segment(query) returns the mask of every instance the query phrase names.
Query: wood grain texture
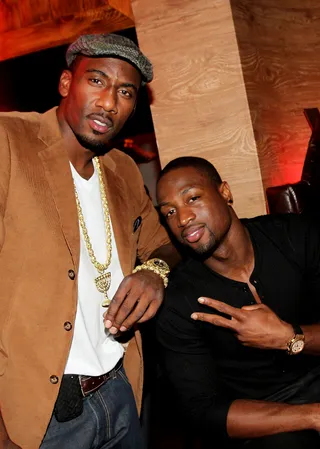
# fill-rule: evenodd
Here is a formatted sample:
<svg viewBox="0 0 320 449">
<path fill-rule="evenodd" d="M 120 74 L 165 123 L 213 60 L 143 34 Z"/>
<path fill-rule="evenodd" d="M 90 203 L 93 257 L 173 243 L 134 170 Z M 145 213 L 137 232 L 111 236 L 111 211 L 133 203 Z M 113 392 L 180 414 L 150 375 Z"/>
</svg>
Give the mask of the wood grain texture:
<svg viewBox="0 0 320 449">
<path fill-rule="evenodd" d="M 25 54 L 68 43 L 77 38 L 80 34 L 89 33 L 111 32 L 131 27 L 133 26 L 133 19 L 129 16 L 131 9 L 130 0 L 111 0 L 112 5 L 106 0 L 19 0 L 15 2 L 5 0 L 0 3 L 0 61 Z"/>
<path fill-rule="evenodd" d="M 6 32 L 7 31 L 11 29 L 19 28 L 20 26 L 20 21 L 19 6 L 17 3 L 5 2 L 1 1 L 0 4 L 0 33 Z"/>
<path fill-rule="evenodd" d="M 125 0 L 109 0 L 109 5 L 117 10 L 127 17 L 129 17 L 133 22 L 134 20 L 134 18 L 132 9 L 131 5 L 131 1 Z"/>
<path fill-rule="evenodd" d="M 320 51 L 320 4 L 318 0 L 254 0 L 231 0 L 233 14 L 248 99 L 258 150 L 264 188 L 274 185 L 278 185 L 298 181 L 300 177 L 310 134 L 310 130 L 303 114 L 303 108 L 320 107 L 319 93 L 320 89 L 320 60 L 318 56 Z"/>
<path fill-rule="evenodd" d="M 243 80 L 241 66 L 229 2 L 225 0 L 152 0 L 133 0 L 132 4 L 140 46 L 154 64 L 155 78 L 151 86 L 152 90 L 153 102 L 151 107 L 161 162 L 163 166 L 173 158 L 185 155 L 197 155 L 210 160 L 230 184 L 235 198 L 235 207 L 240 216 L 252 216 L 266 212 L 257 152 Z"/>
</svg>

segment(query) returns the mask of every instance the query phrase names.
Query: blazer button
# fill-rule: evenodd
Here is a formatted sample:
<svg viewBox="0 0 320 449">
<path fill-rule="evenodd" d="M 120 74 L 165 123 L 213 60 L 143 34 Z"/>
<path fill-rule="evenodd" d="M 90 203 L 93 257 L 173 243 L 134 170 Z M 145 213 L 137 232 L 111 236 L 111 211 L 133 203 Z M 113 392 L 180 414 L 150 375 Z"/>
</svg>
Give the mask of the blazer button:
<svg viewBox="0 0 320 449">
<path fill-rule="evenodd" d="M 70 269 L 69 271 L 68 269 L 68 275 L 71 280 L 74 280 L 75 278 L 75 273 L 74 271 Z"/>
<path fill-rule="evenodd" d="M 67 320 L 64 324 L 64 328 L 66 331 L 70 331 L 72 328 L 72 324 L 68 321 Z"/>
<path fill-rule="evenodd" d="M 51 375 L 50 378 L 50 382 L 53 384 L 57 384 L 59 382 L 59 378 L 55 375 Z"/>
</svg>

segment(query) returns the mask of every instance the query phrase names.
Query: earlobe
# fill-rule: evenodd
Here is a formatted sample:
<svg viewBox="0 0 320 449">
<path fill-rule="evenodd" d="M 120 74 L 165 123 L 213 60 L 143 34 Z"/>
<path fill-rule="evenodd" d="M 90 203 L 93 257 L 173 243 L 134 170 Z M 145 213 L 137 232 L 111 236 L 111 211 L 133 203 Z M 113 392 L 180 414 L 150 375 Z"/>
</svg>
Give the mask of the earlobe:
<svg viewBox="0 0 320 449">
<path fill-rule="evenodd" d="M 59 91 L 60 95 L 64 98 L 68 95 L 72 79 L 72 72 L 69 70 L 64 70 L 61 75 L 59 83 Z"/>
</svg>

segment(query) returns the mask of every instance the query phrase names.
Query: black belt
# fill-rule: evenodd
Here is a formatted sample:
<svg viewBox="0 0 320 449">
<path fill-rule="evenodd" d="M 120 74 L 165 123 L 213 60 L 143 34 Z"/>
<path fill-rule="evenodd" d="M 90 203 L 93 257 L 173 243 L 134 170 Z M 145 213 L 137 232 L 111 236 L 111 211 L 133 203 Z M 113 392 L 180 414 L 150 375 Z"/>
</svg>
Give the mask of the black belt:
<svg viewBox="0 0 320 449">
<path fill-rule="evenodd" d="M 83 398 L 96 391 L 111 378 L 114 377 L 116 372 L 122 367 L 123 359 L 121 358 L 113 369 L 109 371 L 109 372 L 99 376 L 93 376 L 75 375 L 71 374 L 63 375 L 58 397 L 55 404 L 54 414 L 58 422 L 63 422 L 71 420 L 81 415 L 83 410 Z"/>
</svg>

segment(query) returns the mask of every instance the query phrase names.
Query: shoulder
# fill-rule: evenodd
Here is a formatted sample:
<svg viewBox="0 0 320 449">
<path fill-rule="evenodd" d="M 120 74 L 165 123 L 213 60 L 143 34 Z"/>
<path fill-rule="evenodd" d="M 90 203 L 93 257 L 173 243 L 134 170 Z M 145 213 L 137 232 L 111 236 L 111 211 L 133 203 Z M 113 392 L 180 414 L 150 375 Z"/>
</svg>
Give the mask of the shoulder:
<svg viewBox="0 0 320 449">
<path fill-rule="evenodd" d="M 131 198 L 131 202 L 135 204 L 140 204 L 145 201 L 146 196 L 147 197 L 143 179 L 138 166 L 132 158 L 121 151 L 116 149 L 112 149 L 102 158 L 107 177 L 110 176 L 119 182 L 126 193 L 127 196 Z"/>
<path fill-rule="evenodd" d="M 104 166 L 109 170 L 113 171 L 115 175 L 120 177 L 125 180 L 127 185 L 134 185 L 138 183 L 143 185 L 142 176 L 138 167 L 134 160 L 129 156 L 123 152 L 117 149 L 112 149 L 102 158 Z"/>
<path fill-rule="evenodd" d="M 17 132 L 17 126 L 19 127 L 23 126 L 27 126 L 31 127 L 39 124 L 40 118 L 42 114 L 35 112 L 22 112 L 15 111 L 11 112 L 0 113 L 0 124 L 1 128 L 3 128 Z"/>
<path fill-rule="evenodd" d="M 288 254 L 292 254 L 296 258 L 305 260 L 305 255 L 310 253 L 310 250 L 317 251 L 320 246 L 320 225 L 319 220 L 309 216 L 294 214 L 281 214 L 277 215 L 267 215 L 247 220 L 243 220 L 243 224 L 247 226 L 250 232 L 260 232 L 267 239 Z"/>
<path fill-rule="evenodd" d="M 305 215 L 291 214 L 273 214 L 268 215 L 260 216 L 249 219 L 245 219 L 241 220 L 243 224 L 249 227 L 255 227 L 261 230 L 271 233 L 277 233 L 280 235 L 286 235 L 289 237 L 296 234 L 303 232 L 307 232 L 311 229 L 319 230 L 319 220 Z"/>
<path fill-rule="evenodd" d="M 34 138 L 38 133 L 40 125 L 40 118 L 41 114 L 34 112 L 27 113 L 13 112 L 7 113 L 0 113 L 0 152 L 2 158 L 14 149 L 15 150 L 21 151 L 22 155 L 26 153 L 26 147 L 29 140 Z"/>
<path fill-rule="evenodd" d="M 189 304 L 190 300 L 193 282 L 192 281 L 196 275 L 194 268 L 195 262 L 191 259 L 187 259 L 182 261 L 174 268 L 170 274 L 169 278 L 169 282 L 165 292 L 165 308 L 173 307 L 176 309 L 180 308 L 182 304 Z"/>
<path fill-rule="evenodd" d="M 128 172 L 133 169 L 139 170 L 136 164 L 132 158 L 123 152 L 117 149 L 114 148 L 108 152 L 102 159 L 106 166 L 117 171 L 128 171 Z"/>
<path fill-rule="evenodd" d="M 0 113 L 0 148 L 2 153 L 7 148 L 21 148 L 21 152 L 25 146 L 27 141 L 37 136 L 40 128 L 40 117 L 43 115 L 36 112 L 30 112 L 26 113 L 20 112 L 10 112 L 6 113 Z"/>
<path fill-rule="evenodd" d="M 193 272 L 190 277 L 192 263 L 188 260 L 180 263 L 170 275 L 168 287 L 166 288 L 164 301 L 156 317 L 156 333 L 158 341 L 165 347 L 180 349 L 186 350 L 186 343 L 192 341 L 195 337 L 198 338 L 199 326 L 199 322 L 194 321 L 190 316 L 197 308 L 197 295 L 193 294 L 191 281 Z"/>
</svg>

